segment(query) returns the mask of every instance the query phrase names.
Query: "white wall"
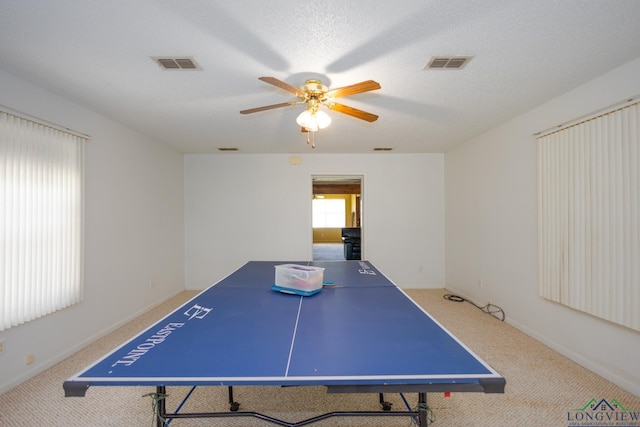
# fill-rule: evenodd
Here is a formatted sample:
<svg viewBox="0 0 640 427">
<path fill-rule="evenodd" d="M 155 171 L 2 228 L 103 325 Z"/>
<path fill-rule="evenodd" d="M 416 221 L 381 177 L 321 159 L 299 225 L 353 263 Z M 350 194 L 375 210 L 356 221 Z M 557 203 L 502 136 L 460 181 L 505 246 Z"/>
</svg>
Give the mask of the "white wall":
<svg viewBox="0 0 640 427">
<path fill-rule="evenodd" d="M 301 156 L 302 165 L 289 165 L 289 155 L 246 155 L 236 153 L 219 155 L 186 155 L 185 160 L 186 288 L 191 289 L 204 289 L 250 260 L 303 261 L 312 259 L 311 205 L 312 195 L 311 175 L 363 175 L 363 256 L 379 268 L 401 287 L 441 287 L 444 282 L 444 156 L 440 154 L 394 154 L 332 155 L 310 154 Z"/>
<path fill-rule="evenodd" d="M 154 305 L 184 289 L 183 160 L 182 155 L 106 118 L 6 73 L 0 71 L 0 103 L 7 106 L 90 135 L 92 139 L 86 145 L 85 296 L 82 303 L 0 333 L 5 343 L 5 351 L 0 357 L 0 394 L 56 363 Z M 26 367 L 26 354 L 34 354 L 36 363 Z"/>
<path fill-rule="evenodd" d="M 536 147 L 533 134 L 613 104 L 640 93 L 640 58 L 632 62 L 508 122 L 447 153 L 445 158 L 446 206 L 446 277 L 447 287 L 482 304 L 490 300 L 505 310 L 508 322 L 590 369 L 640 396 L 640 334 L 633 331 L 537 297 L 537 200 Z"/>
</svg>

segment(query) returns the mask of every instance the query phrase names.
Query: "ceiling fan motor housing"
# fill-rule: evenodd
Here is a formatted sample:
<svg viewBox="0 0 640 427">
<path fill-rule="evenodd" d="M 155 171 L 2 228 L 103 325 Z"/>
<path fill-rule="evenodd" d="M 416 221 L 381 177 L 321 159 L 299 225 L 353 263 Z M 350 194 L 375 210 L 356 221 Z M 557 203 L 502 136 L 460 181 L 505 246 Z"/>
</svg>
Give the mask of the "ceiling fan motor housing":
<svg viewBox="0 0 640 427">
<path fill-rule="evenodd" d="M 322 100 L 325 94 L 329 89 L 325 86 L 318 80 L 314 79 L 309 79 L 301 88 L 305 93 L 307 99 L 312 98 L 316 98 Z"/>
</svg>

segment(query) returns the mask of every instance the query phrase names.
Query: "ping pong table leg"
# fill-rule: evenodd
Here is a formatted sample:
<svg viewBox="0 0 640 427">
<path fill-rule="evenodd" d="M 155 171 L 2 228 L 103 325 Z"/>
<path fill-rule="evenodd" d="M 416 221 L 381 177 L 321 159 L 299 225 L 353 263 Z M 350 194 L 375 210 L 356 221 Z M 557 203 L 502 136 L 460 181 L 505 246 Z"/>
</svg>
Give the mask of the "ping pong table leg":
<svg viewBox="0 0 640 427">
<path fill-rule="evenodd" d="M 428 417 L 427 394 L 423 392 L 418 393 L 418 425 L 422 427 L 428 426 Z"/>
<path fill-rule="evenodd" d="M 240 405 L 239 403 L 234 401 L 233 392 L 232 386 L 229 386 L 228 389 L 228 395 L 229 399 L 230 411 L 238 411 Z"/>
<path fill-rule="evenodd" d="M 383 393 L 379 393 L 379 402 L 382 407 L 383 411 L 390 411 L 392 407 L 392 403 L 389 402 L 385 402 Z"/>
<path fill-rule="evenodd" d="M 157 398 L 156 419 L 156 427 L 165 427 L 166 403 L 165 398 Z M 156 391 L 156 396 L 162 396 L 166 395 L 166 386 L 157 386 Z"/>
</svg>

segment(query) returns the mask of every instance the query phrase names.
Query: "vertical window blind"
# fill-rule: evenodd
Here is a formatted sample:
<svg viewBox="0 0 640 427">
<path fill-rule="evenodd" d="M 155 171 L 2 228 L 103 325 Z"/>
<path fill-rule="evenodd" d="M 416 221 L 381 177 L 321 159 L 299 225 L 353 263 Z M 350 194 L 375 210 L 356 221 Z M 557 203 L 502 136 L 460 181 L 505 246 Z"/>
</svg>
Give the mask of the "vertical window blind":
<svg viewBox="0 0 640 427">
<path fill-rule="evenodd" d="M 543 297 L 635 330 L 640 330 L 640 114 L 640 102 L 632 103 L 560 130 L 538 137 L 538 248 L 539 294 Z"/>
<path fill-rule="evenodd" d="M 83 136 L 11 113 L 0 111 L 0 331 L 4 330 L 80 302 L 83 297 L 83 209 L 84 144 L 87 139 Z"/>
</svg>

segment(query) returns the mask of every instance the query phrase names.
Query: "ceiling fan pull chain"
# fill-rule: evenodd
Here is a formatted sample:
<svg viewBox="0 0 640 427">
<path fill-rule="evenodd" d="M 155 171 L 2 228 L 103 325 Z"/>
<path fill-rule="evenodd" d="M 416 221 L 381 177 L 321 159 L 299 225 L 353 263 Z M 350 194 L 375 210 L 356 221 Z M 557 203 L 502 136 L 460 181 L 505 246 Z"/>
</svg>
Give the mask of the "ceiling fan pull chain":
<svg viewBox="0 0 640 427">
<path fill-rule="evenodd" d="M 315 148 L 315 132 L 314 132 L 307 130 L 307 138 L 306 142 L 307 144 L 311 144 L 312 148 Z"/>
</svg>

